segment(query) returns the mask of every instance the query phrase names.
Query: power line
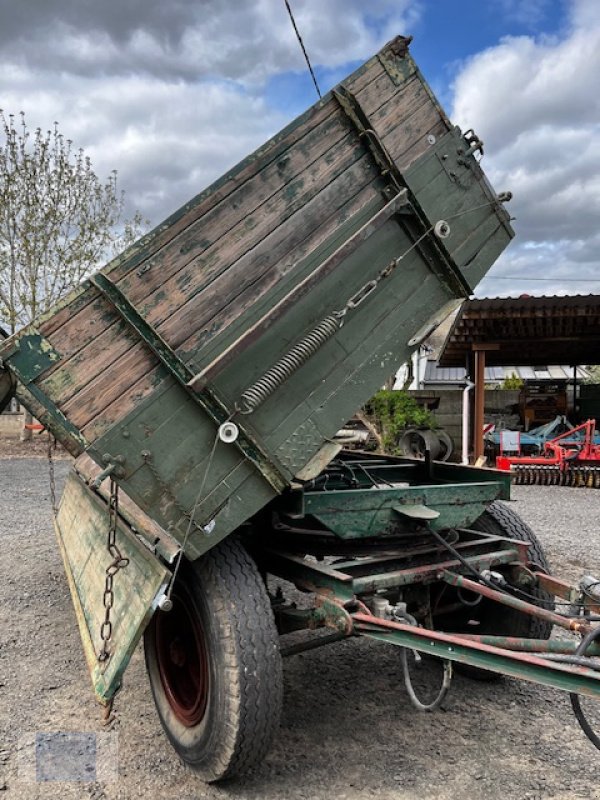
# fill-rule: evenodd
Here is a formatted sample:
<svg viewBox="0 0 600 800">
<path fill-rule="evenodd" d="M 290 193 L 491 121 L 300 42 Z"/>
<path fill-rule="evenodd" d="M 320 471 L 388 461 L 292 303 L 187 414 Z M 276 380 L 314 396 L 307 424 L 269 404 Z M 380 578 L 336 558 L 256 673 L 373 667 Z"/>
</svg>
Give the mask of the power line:
<svg viewBox="0 0 600 800">
<path fill-rule="evenodd" d="M 564 277 L 547 278 L 535 277 L 509 276 L 485 276 L 481 281 L 488 280 L 492 281 L 503 280 L 523 281 L 527 282 L 532 281 L 539 281 L 558 282 L 562 281 L 567 282 L 583 282 L 600 283 L 600 278 L 592 279 L 588 279 Z"/>
<path fill-rule="evenodd" d="M 302 39 L 298 29 L 290 6 L 288 0 L 284 0 L 289 16 L 301 49 L 303 53 L 311 76 L 319 98 L 320 100 L 322 97 L 321 93 L 309 58 Z"/>
</svg>

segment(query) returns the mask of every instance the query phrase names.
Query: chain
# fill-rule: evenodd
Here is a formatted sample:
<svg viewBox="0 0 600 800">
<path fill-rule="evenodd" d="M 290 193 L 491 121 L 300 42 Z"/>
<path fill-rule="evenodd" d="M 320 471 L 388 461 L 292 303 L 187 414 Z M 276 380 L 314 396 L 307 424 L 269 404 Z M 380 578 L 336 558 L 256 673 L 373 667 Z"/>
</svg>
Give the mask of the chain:
<svg viewBox="0 0 600 800">
<path fill-rule="evenodd" d="M 102 641 L 102 646 L 98 658 L 98 662 L 105 662 L 110 656 L 108 645 L 112 632 L 111 611 L 114 605 L 114 592 L 113 587 L 115 575 L 129 564 L 129 559 L 123 556 L 116 542 L 118 519 L 118 486 L 111 475 L 110 480 L 110 494 L 108 506 L 108 522 L 107 549 L 113 560 L 105 570 L 105 583 L 103 595 L 103 603 L 105 611 L 104 619 L 100 627 L 100 637 Z"/>
<path fill-rule="evenodd" d="M 50 498 L 53 517 L 55 520 L 57 516 L 56 489 L 56 485 L 54 465 L 52 450 L 53 446 L 56 447 L 56 440 L 48 432 L 48 448 L 47 453 L 49 478 Z"/>
</svg>

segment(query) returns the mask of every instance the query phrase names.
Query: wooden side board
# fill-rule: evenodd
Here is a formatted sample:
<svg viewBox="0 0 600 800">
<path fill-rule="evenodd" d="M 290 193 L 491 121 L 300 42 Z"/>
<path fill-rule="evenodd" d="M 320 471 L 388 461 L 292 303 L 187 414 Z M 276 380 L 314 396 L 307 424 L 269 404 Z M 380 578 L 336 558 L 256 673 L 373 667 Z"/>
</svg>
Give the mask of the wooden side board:
<svg viewBox="0 0 600 800">
<path fill-rule="evenodd" d="M 378 167 L 335 98 L 331 94 L 184 209 L 177 218 L 158 228 L 145 249 L 109 268 L 107 273 L 169 345 L 198 370 L 202 365 L 204 349 L 211 358 L 221 335 L 231 326 L 238 328 L 251 308 L 267 302 L 272 293 L 292 284 L 300 266 L 323 247 L 342 225 L 380 195 L 383 187 Z M 39 386 L 91 442 L 123 417 L 161 381 L 162 373 L 155 358 L 124 326 L 103 298 L 90 286 L 87 299 L 77 296 L 71 315 L 63 311 L 40 327 L 62 359 L 42 376 Z M 406 169 L 429 145 L 427 137 L 432 129 L 448 129 L 447 121 L 409 57 L 404 81 L 395 81 L 376 56 L 344 83 L 372 120 L 373 127 L 401 169 Z"/>
</svg>

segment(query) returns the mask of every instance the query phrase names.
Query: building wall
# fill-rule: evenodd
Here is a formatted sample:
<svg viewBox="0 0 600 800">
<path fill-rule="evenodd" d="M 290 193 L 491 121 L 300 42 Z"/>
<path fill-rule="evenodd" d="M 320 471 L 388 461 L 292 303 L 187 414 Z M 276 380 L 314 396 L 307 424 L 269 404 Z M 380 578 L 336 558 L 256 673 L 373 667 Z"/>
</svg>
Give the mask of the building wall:
<svg viewBox="0 0 600 800">
<path fill-rule="evenodd" d="M 430 389 L 413 391 L 409 393 L 424 404 L 439 398 L 438 408 L 432 411 L 439 426 L 448 432 L 454 443 L 454 450 L 451 459 L 457 462 L 461 457 L 462 427 L 462 406 L 463 394 L 462 389 Z M 496 423 L 502 419 L 507 423 L 513 421 L 514 417 L 511 413 L 511 407 L 518 403 L 519 394 L 518 390 L 489 389 L 485 391 L 485 421 Z"/>
</svg>

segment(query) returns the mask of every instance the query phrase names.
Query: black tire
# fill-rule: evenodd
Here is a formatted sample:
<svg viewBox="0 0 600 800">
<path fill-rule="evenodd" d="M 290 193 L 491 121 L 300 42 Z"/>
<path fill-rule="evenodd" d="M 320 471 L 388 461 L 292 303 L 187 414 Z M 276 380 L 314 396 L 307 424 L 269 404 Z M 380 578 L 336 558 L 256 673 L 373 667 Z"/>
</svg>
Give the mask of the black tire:
<svg viewBox="0 0 600 800">
<path fill-rule="evenodd" d="M 453 619 L 453 630 L 461 632 L 540 639 L 548 639 L 552 631 L 552 624 L 501 605 L 494 601 L 483 598 L 480 603 L 463 614 L 461 619 Z M 529 560 L 543 571 L 550 572 L 549 564 L 541 544 L 532 529 L 508 506 L 500 502 L 493 502 L 471 527 L 475 530 L 529 543 Z M 456 663 L 457 670 L 473 678 L 490 682 L 499 680 L 503 677 L 497 673 L 468 665 Z M 538 589 L 527 589 L 528 593 L 534 596 L 544 608 L 553 609 L 553 597 L 545 591 Z"/>
<path fill-rule="evenodd" d="M 405 432 L 402 436 L 399 443 L 401 451 L 406 455 L 419 458 L 424 458 L 427 450 L 429 450 L 431 459 L 436 460 L 442 448 L 439 440 L 434 431 L 423 429 L 413 429 Z"/>
<path fill-rule="evenodd" d="M 444 430 L 440 429 L 435 432 L 440 444 L 440 452 L 437 458 L 441 461 L 447 461 L 450 457 L 454 449 L 454 442 L 448 433 Z"/>
<path fill-rule="evenodd" d="M 198 561 L 183 564 L 173 594 L 174 606 L 170 612 L 157 611 L 144 636 L 146 664 L 153 696 L 161 723 L 172 745 L 184 762 L 209 783 L 245 772 L 261 761 L 267 753 L 279 725 L 282 701 L 282 669 L 278 638 L 269 599 L 257 567 L 240 542 L 236 538 L 223 541 Z"/>
</svg>

